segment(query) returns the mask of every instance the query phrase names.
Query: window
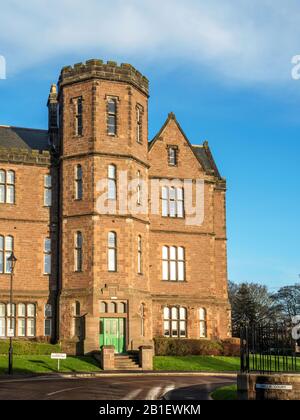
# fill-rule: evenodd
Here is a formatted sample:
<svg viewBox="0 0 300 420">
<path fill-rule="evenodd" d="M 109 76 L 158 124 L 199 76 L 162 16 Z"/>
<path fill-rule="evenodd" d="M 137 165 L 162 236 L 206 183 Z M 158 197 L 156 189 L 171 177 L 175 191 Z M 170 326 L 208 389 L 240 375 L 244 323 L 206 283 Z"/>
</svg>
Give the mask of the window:
<svg viewBox="0 0 300 420">
<path fill-rule="evenodd" d="M 107 130 L 109 135 L 115 136 L 117 133 L 117 103 L 116 99 L 110 98 L 109 97 L 107 104 Z"/>
<path fill-rule="evenodd" d="M 137 106 L 136 109 L 136 124 L 137 122 L 136 131 L 136 140 L 138 143 L 142 143 L 142 110 L 141 106 Z"/>
<path fill-rule="evenodd" d="M 121 301 L 118 305 L 118 313 L 121 314 L 125 314 L 126 312 L 126 303 L 122 302 Z"/>
<path fill-rule="evenodd" d="M 187 337 L 187 312 L 186 308 L 182 307 L 166 307 L 163 309 L 164 327 L 164 336 L 167 337 L 179 338 L 183 338 Z"/>
<path fill-rule="evenodd" d="M 165 281 L 185 281 L 185 251 L 183 247 L 167 246 L 163 246 L 162 251 L 162 279 Z"/>
<path fill-rule="evenodd" d="M 51 175 L 45 175 L 44 178 L 44 206 L 49 207 L 52 205 L 52 179 Z"/>
<path fill-rule="evenodd" d="M 168 164 L 171 166 L 177 166 L 177 161 L 178 149 L 177 147 L 169 146 L 168 149 Z"/>
<path fill-rule="evenodd" d="M 11 308 L 10 304 L 0 303 L 0 337 L 13 337 L 17 335 L 19 337 L 34 337 L 35 335 L 36 314 L 35 305 L 22 303 L 14 304 L 13 303 Z"/>
<path fill-rule="evenodd" d="M 48 274 L 47 275 L 51 274 L 51 240 L 50 238 L 46 238 L 44 241 L 44 274 Z"/>
<path fill-rule="evenodd" d="M 81 315 L 81 305 L 79 301 L 75 301 L 73 305 L 73 336 L 77 337 L 77 338 L 81 339 L 84 331 L 83 328 L 83 323 Z"/>
<path fill-rule="evenodd" d="M 49 337 L 51 337 L 52 331 L 52 305 L 50 304 L 46 304 L 44 307 L 44 336 Z"/>
<path fill-rule="evenodd" d="M 83 101 L 82 97 L 78 97 L 76 101 L 76 105 L 75 126 L 75 135 L 78 136 L 82 136 L 83 132 Z"/>
<path fill-rule="evenodd" d="M 137 260 L 138 274 L 142 274 L 142 238 L 139 234 L 138 238 L 137 251 Z"/>
<path fill-rule="evenodd" d="M 162 187 L 162 216 L 166 217 L 179 218 L 184 218 L 184 199 L 183 188 L 179 187 L 180 188 L 170 187 Z"/>
<path fill-rule="evenodd" d="M 112 164 L 108 166 L 108 199 L 111 200 L 116 200 L 117 196 L 116 177 L 116 166 Z"/>
<path fill-rule="evenodd" d="M 0 273 L 5 273 L 7 274 L 11 273 L 11 262 L 9 261 L 8 260 L 11 255 L 13 251 L 13 237 L 11 236 L 5 236 L 0 235 Z"/>
<path fill-rule="evenodd" d="M 82 200 L 83 194 L 83 186 L 82 173 L 82 169 L 81 165 L 77 165 L 75 169 L 75 199 L 78 200 Z"/>
<path fill-rule="evenodd" d="M 143 304 L 141 304 L 140 307 L 141 326 L 141 336 L 144 337 L 145 335 L 145 305 Z"/>
<path fill-rule="evenodd" d="M 75 236 L 75 272 L 81 272 L 82 270 L 83 253 L 82 250 L 83 242 L 82 233 L 78 231 Z"/>
<path fill-rule="evenodd" d="M 14 171 L 8 170 L 10 171 L 0 170 L 0 203 L 14 204 L 15 200 L 15 175 Z"/>
<path fill-rule="evenodd" d="M 139 170 L 137 173 L 137 205 L 141 205 L 141 173 Z"/>
<path fill-rule="evenodd" d="M 108 271 L 113 272 L 117 271 L 117 236 L 115 232 L 109 232 L 108 235 Z"/>
<path fill-rule="evenodd" d="M 117 304 L 114 302 L 109 302 L 108 305 L 108 313 L 117 313 Z"/>
<path fill-rule="evenodd" d="M 199 311 L 200 329 L 200 338 L 206 338 L 207 336 L 207 318 L 206 309 L 204 308 L 200 308 Z"/>
</svg>

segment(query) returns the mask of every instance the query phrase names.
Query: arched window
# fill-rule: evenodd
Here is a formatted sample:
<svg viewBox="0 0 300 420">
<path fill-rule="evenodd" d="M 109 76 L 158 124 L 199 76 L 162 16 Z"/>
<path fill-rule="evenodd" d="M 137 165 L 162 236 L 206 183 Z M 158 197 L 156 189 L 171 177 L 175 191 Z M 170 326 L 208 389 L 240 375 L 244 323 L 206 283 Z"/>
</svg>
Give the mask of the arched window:
<svg viewBox="0 0 300 420">
<path fill-rule="evenodd" d="M 145 335 L 145 305 L 142 303 L 140 306 L 141 325 L 141 336 L 144 337 Z"/>
<path fill-rule="evenodd" d="M 75 199 L 78 200 L 82 200 L 83 194 L 83 186 L 82 171 L 82 167 L 81 165 L 77 165 L 75 169 Z"/>
<path fill-rule="evenodd" d="M 109 302 L 108 305 L 108 313 L 116 313 L 117 311 L 117 306 L 115 302 Z"/>
<path fill-rule="evenodd" d="M 121 301 L 118 305 L 118 313 L 122 314 L 126 313 L 126 303 L 122 302 Z"/>
<path fill-rule="evenodd" d="M 108 167 L 108 199 L 111 200 L 116 200 L 117 198 L 117 190 L 116 181 L 117 173 L 116 175 L 117 169 L 116 171 L 116 166 L 112 164 L 111 163 Z"/>
<path fill-rule="evenodd" d="M 138 274 L 142 274 L 142 238 L 139 234 L 138 238 L 137 261 Z"/>
<path fill-rule="evenodd" d="M 101 301 L 100 304 L 100 313 L 104 314 L 105 313 L 107 312 L 107 306 L 106 302 Z"/>
<path fill-rule="evenodd" d="M 137 171 L 137 205 L 141 205 L 141 172 L 139 171 Z"/>
<path fill-rule="evenodd" d="M 116 272 L 117 270 L 117 236 L 115 232 L 109 232 L 108 235 L 108 271 L 112 272 Z"/>
<path fill-rule="evenodd" d="M 82 233 L 79 231 L 78 231 L 75 236 L 75 271 L 77 272 L 81 272 L 82 270 L 83 253 L 82 250 L 83 242 Z"/>
<path fill-rule="evenodd" d="M 200 338 L 206 338 L 207 336 L 207 313 L 205 308 L 200 308 L 199 311 L 200 330 Z"/>
<path fill-rule="evenodd" d="M 167 337 L 180 338 L 185 338 L 187 335 L 187 330 L 186 326 L 187 322 L 187 312 L 186 308 L 182 307 L 165 307 L 163 311 L 164 317 L 164 336 Z"/>
</svg>

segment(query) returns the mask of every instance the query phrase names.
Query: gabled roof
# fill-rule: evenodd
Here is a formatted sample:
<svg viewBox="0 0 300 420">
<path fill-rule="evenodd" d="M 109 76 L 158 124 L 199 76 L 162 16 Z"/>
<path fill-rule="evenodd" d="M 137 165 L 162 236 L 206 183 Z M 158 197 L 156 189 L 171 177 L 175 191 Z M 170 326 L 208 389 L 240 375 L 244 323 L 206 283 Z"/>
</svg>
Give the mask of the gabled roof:
<svg viewBox="0 0 300 420">
<path fill-rule="evenodd" d="M 0 126 L 0 148 L 12 148 L 34 150 L 39 150 L 41 151 L 50 149 L 48 138 L 48 131 L 46 130 L 33 129 L 8 126 Z"/>
<path fill-rule="evenodd" d="M 190 147 L 193 153 L 199 162 L 203 169 L 207 174 L 216 176 L 220 179 L 222 179 L 216 165 L 211 152 L 207 141 L 204 142 L 203 145 L 192 145 L 188 139 L 176 118 L 175 113 L 169 113 L 168 117 L 164 124 L 160 130 L 156 135 L 149 143 L 149 151 L 155 143 L 161 136 L 164 130 L 170 121 L 170 120 L 174 120 L 179 130 L 185 139 L 187 143 Z"/>
</svg>

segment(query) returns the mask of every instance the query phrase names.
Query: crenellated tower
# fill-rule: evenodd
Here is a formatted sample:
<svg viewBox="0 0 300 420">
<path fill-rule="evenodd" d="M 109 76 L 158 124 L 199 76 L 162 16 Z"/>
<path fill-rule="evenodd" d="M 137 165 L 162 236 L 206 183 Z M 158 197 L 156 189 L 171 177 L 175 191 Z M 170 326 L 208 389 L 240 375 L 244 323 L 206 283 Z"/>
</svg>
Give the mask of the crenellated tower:
<svg viewBox="0 0 300 420">
<path fill-rule="evenodd" d="M 101 344 L 114 344 L 120 352 L 136 348 L 151 341 L 152 336 L 148 246 L 149 224 L 146 193 L 148 178 L 148 80 L 129 64 L 104 63 L 100 60 L 90 60 L 85 63 L 63 68 L 59 80 L 58 100 L 60 117 L 61 204 L 61 264 L 60 337 L 67 346 L 75 348 L 82 346 L 85 352 L 97 350 Z M 111 333 L 104 337 L 103 330 L 111 329 Z M 109 335 L 111 343 L 107 342 Z"/>
</svg>

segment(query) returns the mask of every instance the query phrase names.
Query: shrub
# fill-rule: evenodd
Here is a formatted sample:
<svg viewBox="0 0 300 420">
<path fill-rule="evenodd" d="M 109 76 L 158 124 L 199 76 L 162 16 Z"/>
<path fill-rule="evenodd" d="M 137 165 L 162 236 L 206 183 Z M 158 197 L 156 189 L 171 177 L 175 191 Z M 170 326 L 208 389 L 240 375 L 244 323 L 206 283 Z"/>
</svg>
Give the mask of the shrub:
<svg viewBox="0 0 300 420">
<path fill-rule="evenodd" d="M 213 355 L 215 356 L 223 354 L 223 348 L 221 343 L 217 341 L 206 340 L 190 339 L 182 339 L 164 338 L 158 337 L 154 339 L 155 347 L 155 355 L 160 356 L 177 356 L 200 355 Z"/>
<path fill-rule="evenodd" d="M 222 341 L 223 351 L 223 355 L 226 356 L 240 356 L 240 339 L 238 338 L 231 338 L 223 340 Z"/>
<path fill-rule="evenodd" d="M 47 343 L 43 343 L 35 341 L 27 340 L 13 340 L 13 353 L 16 355 L 49 355 L 53 352 L 59 352 L 61 348 L 58 344 L 54 345 Z M 0 340 L 0 355 L 7 355 L 9 347 L 9 340 Z"/>
</svg>

